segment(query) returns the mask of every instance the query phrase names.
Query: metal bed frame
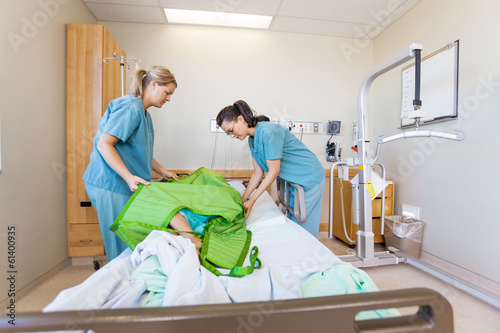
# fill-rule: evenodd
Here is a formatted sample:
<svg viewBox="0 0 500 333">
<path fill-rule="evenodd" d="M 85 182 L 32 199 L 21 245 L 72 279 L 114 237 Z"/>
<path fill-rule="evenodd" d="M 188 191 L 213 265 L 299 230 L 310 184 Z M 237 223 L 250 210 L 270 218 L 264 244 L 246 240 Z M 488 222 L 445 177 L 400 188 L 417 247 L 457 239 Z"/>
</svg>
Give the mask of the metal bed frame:
<svg viewBox="0 0 500 333">
<path fill-rule="evenodd" d="M 424 332 L 449 333 L 454 331 L 452 309 L 448 301 L 436 291 L 424 288 L 401 290 L 277 301 L 170 307 L 131 309 L 95 310 L 19 314 L 14 326 L 4 321 L 0 324 L 0 332 L 29 332 L 63 330 L 91 330 L 96 333 L 128 333 L 144 331 L 149 333 L 170 332 L 194 332 L 200 330 L 204 332 L 248 332 L 273 333 L 281 331 L 300 332 L 340 332 L 344 333 L 365 332 Z M 396 317 L 364 320 L 355 320 L 355 315 L 362 311 L 392 308 L 415 307 L 419 308 L 414 314 Z"/>
</svg>

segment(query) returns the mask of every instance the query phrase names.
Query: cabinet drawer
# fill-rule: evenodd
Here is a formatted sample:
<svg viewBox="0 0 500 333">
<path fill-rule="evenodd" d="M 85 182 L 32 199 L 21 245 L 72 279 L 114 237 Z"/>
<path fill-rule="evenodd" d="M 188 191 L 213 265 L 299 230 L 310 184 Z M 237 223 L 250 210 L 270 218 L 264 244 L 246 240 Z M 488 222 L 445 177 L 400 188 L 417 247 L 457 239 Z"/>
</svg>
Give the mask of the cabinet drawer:
<svg viewBox="0 0 500 333">
<path fill-rule="evenodd" d="M 374 199 L 372 202 L 372 216 L 373 218 L 377 218 L 381 217 L 381 199 Z M 391 196 L 390 198 L 385 198 L 385 216 L 392 215 L 393 215 L 394 200 Z"/>
<path fill-rule="evenodd" d="M 374 234 L 374 243 L 383 243 L 385 240 L 383 234 L 382 236 L 380 232 L 381 230 L 381 222 L 380 218 L 373 218 L 372 221 L 372 230 Z"/>
<path fill-rule="evenodd" d="M 68 232 L 69 256 L 73 257 L 100 256 L 105 254 L 104 247 L 99 224 L 68 224 Z"/>
</svg>

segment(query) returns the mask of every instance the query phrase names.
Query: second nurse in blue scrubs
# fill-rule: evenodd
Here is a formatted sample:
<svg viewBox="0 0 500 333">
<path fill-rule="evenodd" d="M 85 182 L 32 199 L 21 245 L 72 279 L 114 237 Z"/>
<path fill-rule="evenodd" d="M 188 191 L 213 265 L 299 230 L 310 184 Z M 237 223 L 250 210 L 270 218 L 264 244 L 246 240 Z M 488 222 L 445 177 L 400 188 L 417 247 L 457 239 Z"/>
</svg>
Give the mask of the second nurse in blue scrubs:
<svg viewBox="0 0 500 333">
<path fill-rule="evenodd" d="M 325 177 L 325 170 L 318 158 L 298 139 L 288 130 L 278 124 L 269 122 L 269 118 L 265 116 L 257 116 L 245 101 L 240 100 L 222 109 L 217 116 L 217 124 L 231 137 L 243 140 L 247 137 L 253 160 L 254 171 L 246 190 L 242 196 L 242 200 L 245 204 L 245 213 L 248 218 L 256 199 L 278 178 L 300 185 L 304 188 L 307 218 L 305 223 L 298 223 L 314 236 L 318 237 Z M 291 219 L 297 222 L 293 215 Z M 267 175 L 262 179 L 265 171 Z"/>
<path fill-rule="evenodd" d="M 168 171 L 153 158 L 154 131 L 151 117 L 147 110 L 151 107 L 161 108 L 171 97 L 177 87 L 175 76 L 166 68 L 161 66 L 154 66 L 150 70 L 140 69 L 134 74 L 131 85 L 131 94 L 116 99 L 111 101 L 99 124 L 98 130 L 93 143 L 93 150 L 90 157 L 90 163 L 83 177 L 87 193 L 98 214 L 98 219 L 108 260 L 112 260 L 128 247 L 109 229 L 130 197 L 140 184 L 148 185 L 152 175 L 152 170 L 167 178 L 177 179 L 177 175 L 173 172 Z"/>
</svg>

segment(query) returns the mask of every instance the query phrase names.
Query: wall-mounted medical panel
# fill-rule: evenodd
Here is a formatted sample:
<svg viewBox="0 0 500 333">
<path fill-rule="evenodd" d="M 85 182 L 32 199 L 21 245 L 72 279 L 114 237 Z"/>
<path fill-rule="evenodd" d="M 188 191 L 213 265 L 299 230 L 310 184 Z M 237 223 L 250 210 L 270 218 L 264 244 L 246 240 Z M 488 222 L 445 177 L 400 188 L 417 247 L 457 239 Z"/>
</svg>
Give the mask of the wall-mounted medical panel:
<svg viewBox="0 0 500 333">
<path fill-rule="evenodd" d="M 292 124 L 291 128 L 291 132 L 295 134 L 323 134 L 323 124 L 322 122 L 302 121 L 294 121 Z"/>
</svg>

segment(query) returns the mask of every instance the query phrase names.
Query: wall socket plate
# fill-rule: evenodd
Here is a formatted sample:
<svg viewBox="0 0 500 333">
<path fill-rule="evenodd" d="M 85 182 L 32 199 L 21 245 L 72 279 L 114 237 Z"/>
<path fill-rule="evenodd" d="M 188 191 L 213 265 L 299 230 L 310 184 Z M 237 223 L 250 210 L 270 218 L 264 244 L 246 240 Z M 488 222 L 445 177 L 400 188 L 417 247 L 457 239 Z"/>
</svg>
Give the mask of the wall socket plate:
<svg viewBox="0 0 500 333">
<path fill-rule="evenodd" d="M 402 216 L 411 217 L 411 218 L 420 219 L 420 211 L 419 207 L 411 206 L 406 204 L 402 204 Z"/>
<path fill-rule="evenodd" d="M 224 133 L 224 131 L 217 125 L 216 120 L 217 119 L 210 119 L 210 132 L 215 133 Z"/>
<path fill-rule="evenodd" d="M 294 134 L 323 134 L 323 124 L 322 122 L 300 121 L 294 121 L 293 124 L 291 131 Z"/>
</svg>

